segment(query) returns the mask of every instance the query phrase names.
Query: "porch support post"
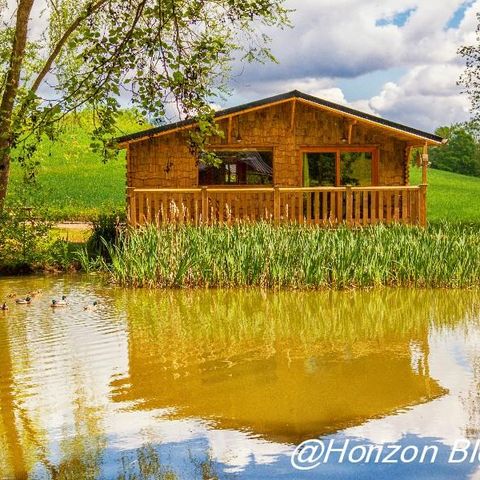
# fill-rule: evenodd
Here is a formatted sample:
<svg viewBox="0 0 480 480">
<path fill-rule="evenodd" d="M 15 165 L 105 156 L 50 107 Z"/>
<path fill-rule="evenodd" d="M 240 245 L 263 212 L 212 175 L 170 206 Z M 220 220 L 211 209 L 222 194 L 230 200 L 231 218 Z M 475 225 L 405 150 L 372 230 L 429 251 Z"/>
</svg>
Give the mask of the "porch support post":
<svg viewBox="0 0 480 480">
<path fill-rule="evenodd" d="M 428 149 L 428 145 L 426 142 L 423 148 L 422 163 L 422 184 L 428 185 L 427 184 L 427 172 L 429 161 Z"/>
<path fill-rule="evenodd" d="M 426 226 L 427 222 L 427 171 L 429 162 L 428 147 L 428 143 L 426 142 L 423 148 L 422 161 L 422 183 L 420 186 L 420 215 L 419 222 L 422 227 Z"/>
</svg>

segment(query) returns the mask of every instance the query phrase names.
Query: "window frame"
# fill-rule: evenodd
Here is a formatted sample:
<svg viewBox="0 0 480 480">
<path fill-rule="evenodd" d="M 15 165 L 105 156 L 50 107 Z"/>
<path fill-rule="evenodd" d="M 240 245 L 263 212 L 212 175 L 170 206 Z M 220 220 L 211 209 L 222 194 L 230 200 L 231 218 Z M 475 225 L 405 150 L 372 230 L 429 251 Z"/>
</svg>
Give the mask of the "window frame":
<svg viewBox="0 0 480 480">
<path fill-rule="evenodd" d="M 265 184 L 213 184 L 206 184 L 204 185 L 200 184 L 200 170 L 197 165 L 197 186 L 200 187 L 228 189 L 249 188 L 264 188 L 273 187 L 276 185 L 275 180 L 276 175 L 275 160 L 276 153 L 275 151 L 275 147 L 271 145 L 267 145 L 257 146 L 259 145 L 247 146 L 217 145 L 210 149 L 211 152 L 244 152 L 249 151 L 270 152 L 272 155 L 272 179 L 271 183 Z"/>
<path fill-rule="evenodd" d="M 336 157 L 335 167 L 336 173 L 336 178 L 334 188 L 346 186 L 341 184 L 341 154 L 349 152 L 368 153 L 372 153 L 372 171 L 371 186 L 379 186 L 379 148 L 376 146 L 340 146 L 313 147 L 304 147 L 300 149 L 300 175 L 302 186 L 304 185 L 304 181 L 303 162 L 305 154 L 312 153 L 335 153 Z"/>
</svg>

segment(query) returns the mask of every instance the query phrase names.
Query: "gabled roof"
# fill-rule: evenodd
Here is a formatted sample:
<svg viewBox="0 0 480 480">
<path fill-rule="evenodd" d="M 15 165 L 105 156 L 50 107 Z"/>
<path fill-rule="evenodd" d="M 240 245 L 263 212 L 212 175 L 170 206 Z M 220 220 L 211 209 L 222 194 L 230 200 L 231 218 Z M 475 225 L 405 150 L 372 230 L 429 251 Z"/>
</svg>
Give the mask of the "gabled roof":
<svg viewBox="0 0 480 480">
<path fill-rule="evenodd" d="M 389 130 L 394 130 L 407 136 L 439 144 L 443 142 L 443 138 L 434 134 L 426 132 L 360 111 L 294 90 L 287 93 L 270 97 L 241 105 L 229 108 L 216 112 L 215 117 L 219 119 L 233 115 L 242 113 L 243 111 L 265 107 L 274 104 L 296 99 L 308 104 L 339 113 L 351 118 L 368 123 L 372 123 Z M 148 138 L 172 131 L 192 126 L 196 123 L 195 120 L 183 120 L 123 136 L 117 138 L 116 140 L 119 145 L 126 144 L 130 142 Z"/>
</svg>

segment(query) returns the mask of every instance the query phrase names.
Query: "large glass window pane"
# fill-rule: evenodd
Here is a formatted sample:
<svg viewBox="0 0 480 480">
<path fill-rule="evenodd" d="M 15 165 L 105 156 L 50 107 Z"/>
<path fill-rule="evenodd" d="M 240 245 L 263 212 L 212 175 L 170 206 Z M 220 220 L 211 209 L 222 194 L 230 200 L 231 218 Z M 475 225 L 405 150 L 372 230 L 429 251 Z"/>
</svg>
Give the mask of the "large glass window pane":
<svg viewBox="0 0 480 480">
<path fill-rule="evenodd" d="M 273 151 L 219 151 L 215 152 L 222 162 L 218 167 L 213 167 L 199 164 L 199 185 L 269 185 L 273 184 Z"/>
<path fill-rule="evenodd" d="M 336 152 L 327 152 L 315 153 L 309 152 L 304 155 L 303 175 L 304 179 L 304 186 L 310 187 L 323 186 L 335 186 L 336 178 Z"/>
<path fill-rule="evenodd" d="M 341 185 L 364 186 L 372 186 L 372 152 L 342 152 L 340 156 L 340 168 L 341 176 L 340 183 Z"/>
</svg>

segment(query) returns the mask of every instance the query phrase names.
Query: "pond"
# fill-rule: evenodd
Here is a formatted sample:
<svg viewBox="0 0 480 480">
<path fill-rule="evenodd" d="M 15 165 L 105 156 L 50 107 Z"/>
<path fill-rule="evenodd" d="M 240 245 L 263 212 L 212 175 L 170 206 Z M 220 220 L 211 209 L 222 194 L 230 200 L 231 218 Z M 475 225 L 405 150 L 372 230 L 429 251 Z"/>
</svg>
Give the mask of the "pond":
<svg viewBox="0 0 480 480">
<path fill-rule="evenodd" d="M 163 478 L 208 479 L 429 478 L 480 479 L 480 462 L 473 451 L 480 427 L 480 291 L 388 290 L 337 292 L 283 292 L 202 290 L 184 291 L 125 290 L 107 286 L 93 277 L 71 276 L 0 278 L 0 301 L 13 293 L 21 294 L 42 289 L 31 305 L 16 305 L 11 298 L 9 312 L 0 312 L 0 478 L 31 479 L 124 479 Z M 335 447 L 397 446 L 406 456 L 398 462 L 360 461 L 335 453 L 308 470 L 297 470 L 291 456 L 299 444 L 313 438 Z M 466 461 L 451 461 L 452 450 L 469 440 L 473 446 Z M 408 462 L 415 450 L 421 452 L 434 447 L 437 455 Z M 52 310 L 50 301 L 66 294 L 69 306 Z M 97 309 L 83 309 L 97 300 Z"/>
</svg>

